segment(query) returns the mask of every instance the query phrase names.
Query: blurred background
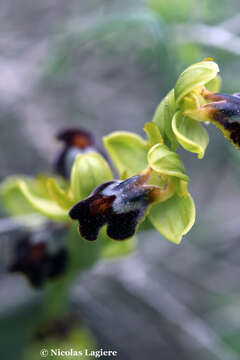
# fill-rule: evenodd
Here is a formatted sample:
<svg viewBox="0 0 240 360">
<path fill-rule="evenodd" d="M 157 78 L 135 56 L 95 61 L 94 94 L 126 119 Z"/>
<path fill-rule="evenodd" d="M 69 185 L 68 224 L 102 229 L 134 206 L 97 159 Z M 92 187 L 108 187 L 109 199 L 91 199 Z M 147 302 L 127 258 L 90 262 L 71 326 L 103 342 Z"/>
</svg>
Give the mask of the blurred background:
<svg viewBox="0 0 240 360">
<path fill-rule="evenodd" d="M 55 132 L 64 127 L 79 126 L 94 132 L 100 145 L 102 136 L 114 130 L 135 131 L 142 135 L 144 123 L 151 120 L 156 107 L 164 95 L 173 87 L 179 73 L 192 63 L 210 56 L 219 64 L 223 81 L 223 92 L 240 92 L 240 2 L 235 0 L 204 0 L 198 3 L 193 0 L 151 0 L 147 1 L 121 0 L 94 0 L 82 1 L 44 0 L 37 2 L 29 0 L 1 0 L 0 8 L 0 180 L 11 174 L 35 174 L 51 170 L 53 161 L 59 148 L 54 139 Z M 210 143 L 204 159 L 200 161 L 192 154 L 179 150 L 191 180 L 190 190 L 196 202 L 197 218 L 195 226 L 179 246 L 171 244 L 154 231 L 141 232 L 138 250 L 134 254 L 120 260 L 104 261 L 78 279 L 71 292 L 71 304 L 80 312 L 82 321 L 91 331 L 100 347 L 118 351 L 118 360 L 174 359 L 235 360 L 240 359 L 240 245 L 239 201 L 240 191 L 240 156 L 215 128 L 209 124 Z M 41 292 L 33 290 L 22 275 L 9 275 L 6 269 L 16 238 L 23 230 L 10 221 L 0 206 L 0 271 L 0 355 L 3 360 L 22 359 L 22 351 L 31 337 L 31 321 L 41 300 Z"/>
</svg>

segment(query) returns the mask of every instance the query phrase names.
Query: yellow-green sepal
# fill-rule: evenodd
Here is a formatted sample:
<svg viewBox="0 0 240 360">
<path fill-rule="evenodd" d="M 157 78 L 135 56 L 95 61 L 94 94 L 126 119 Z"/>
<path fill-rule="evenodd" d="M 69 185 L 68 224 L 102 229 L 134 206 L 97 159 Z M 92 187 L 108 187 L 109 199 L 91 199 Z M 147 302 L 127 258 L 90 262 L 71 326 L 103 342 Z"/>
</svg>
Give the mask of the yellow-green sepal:
<svg viewBox="0 0 240 360">
<path fill-rule="evenodd" d="M 182 161 L 179 155 L 173 151 L 169 150 L 167 146 L 162 144 L 155 144 L 150 150 L 148 154 L 148 162 L 152 169 L 157 173 L 161 175 L 173 176 L 188 182 L 190 178 L 186 175 L 184 166 Z"/>
<path fill-rule="evenodd" d="M 74 205 L 74 201 L 73 198 L 70 197 L 67 191 L 65 191 L 58 185 L 57 181 L 53 178 L 49 178 L 47 181 L 47 185 L 49 193 L 52 199 L 62 208 L 68 210 Z"/>
<path fill-rule="evenodd" d="M 201 159 L 204 157 L 205 151 L 209 142 L 209 137 L 207 132 L 205 128 L 197 121 L 185 116 L 179 111 L 174 115 L 172 125 L 173 131 L 178 141 L 182 146 L 186 150 L 198 154 L 198 158 Z"/>
<path fill-rule="evenodd" d="M 30 187 L 33 183 L 33 179 L 23 176 L 21 177 L 13 176 L 5 179 L 0 187 L 0 194 L 1 202 L 6 213 L 12 216 L 20 216 L 34 213 L 36 212 L 26 199 L 19 187 L 19 181 L 22 180 L 28 183 Z"/>
<path fill-rule="evenodd" d="M 117 170 L 120 175 L 124 174 L 124 177 L 129 177 L 134 175 L 138 173 L 147 167 L 147 153 L 148 149 L 147 142 L 142 139 L 141 137 L 134 133 L 122 131 L 114 132 L 109 135 L 104 137 L 103 140 L 104 145 L 113 163 Z"/>
<path fill-rule="evenodd" d="M 1 197 L 5 206 L 6 210 L 13 215 L 23 215 L 27 213 L 32 213 L 36 212 L 47 217 L 52 220 L 65 222 L 69 220 L 68 216 L 67 211 L 63 209 L 54 201 L 50 197 L 47 191 L 43 194 L 42 188 L 42 184 L 38 183 L 38 179 L 34 179 L 23 177 L 24 178 L 17 177 L 8 179 L 2 184 L 1 189 Z M 20 210 L 22 205 L 22 211 Z"/>
<path fill-rule="evenodd" d="M 175 113 L 176 109 L 174 92 L 173 88 L 165 97 L 160 103 L 156 110 L 152 121 L 158 126 L 159 130 L 164 142 L 171 150 L 175 151 L 178 147 L 178 143 L 174 133 L 173 134 L 172 125 L 172 119 Z"/>
<path fill-rule="evenodd" d="M 67 211 L 60 207 L 57 203 L 50 199 L 41 197 L 32 192 L 30 187 L 28 186 L 26 182 L 20 180 L 18 184 L 20 190 L 25 198 L 35 211 L 47 217 L 52 220 L 65 222 L 69 221 L 69 219 Z"/>
<path fill-rule="evenodd" d="M 188 68 L 181 73 L 176 83 L 174 88 L 175 94 L 176 106 L 178 106 L 182 99 L 188 94 L 192 91 L 200 87 L 205 85 L 213 79 L 214 79 L 219 71 L 219 67 L 215 62 L 211 61 L 202 61 L 188 67 Z"/>
<path fill-rule="evenodd" d="M 72 192 L 74 201 L 77 202 L 85 198 L 99 185 L 103 183 L 112 179 L 112 172 L 106 160 L 99 153 L 91 152 L 93 153 L 80 154 L 77 156 L 74 162 L 71 173 L 71 180 L 70 178 Z"/>
<path fill-rule="evenodd" d="M 163 202 L 153 205 L 149 212 L 148 216 L 154 227 L 168 240 L 178 245 L 181 241 L 183 236 L 190 230 L 193 225 L 195 221 L 195 205 L 193 200 L 190 194 L 186 197 L 180 197 L 176 194 L 169 199 Z"/>
</svg>

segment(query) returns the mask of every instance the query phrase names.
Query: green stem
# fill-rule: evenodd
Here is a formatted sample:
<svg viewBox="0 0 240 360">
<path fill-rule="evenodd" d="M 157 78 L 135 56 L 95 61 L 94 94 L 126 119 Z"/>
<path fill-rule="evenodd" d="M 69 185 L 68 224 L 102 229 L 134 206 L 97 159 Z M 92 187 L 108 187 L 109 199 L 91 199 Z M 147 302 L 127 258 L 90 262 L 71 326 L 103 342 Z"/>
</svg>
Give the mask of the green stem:
<svg viewBox="0 0 240 360">
<path fill-rule="evenodd" d="M 46 320 L 56 318 L 68 313 L 68 302 L 69 292 L 74 280 L 81 272 L 94 265 L 98 261 L 100 250 L 100 242 L 90 242 L 81 238 L 77 230 L 76 223 L 70 229 L 67 238 L 67 243 L 69 255 L 69 264 L 68 269 L 65 275 L 47 284 L 44 295 L 43 302 L 43 319 Z"/>
</svg>

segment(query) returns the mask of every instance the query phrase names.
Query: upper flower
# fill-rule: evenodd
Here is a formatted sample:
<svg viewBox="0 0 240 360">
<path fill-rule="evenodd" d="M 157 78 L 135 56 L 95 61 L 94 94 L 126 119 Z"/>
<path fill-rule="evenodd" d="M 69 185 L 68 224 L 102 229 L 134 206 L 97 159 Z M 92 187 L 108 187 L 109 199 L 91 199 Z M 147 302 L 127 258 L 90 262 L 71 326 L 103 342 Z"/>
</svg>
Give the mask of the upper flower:
<svg viewBox="0 0 240 360">
<path fill-rule="evenodd" d="M 61 131 L 55 136 L 57 140 L 63 143 L 63 148 L 59 154 L 55 162 L 55 166 L 57 173 L 61 175 L 66 178 L 70 178 L 71 170 L 72 166 L 77 155 L 80 154 L 93 151 L 97 151 L 96 149 L 95 140 L 92 134 L 85 130 L 78 128 L 69 128 Z"/>
<path fill-rule="evenodd" d="M 213 123 L 221 130 L 225 137 L 229 140 L 238 148 L 240 148 L 240 98 L 239 94 L 235 94 L 231 95 L 211 92 L 203 90 L 201 94 L 206 101 L 208 103 L 202 106 L 198 106 L 197 108 L 186 111 L 189 116 L 194 119 L 200 121 L 209 121 Z"/>
<path fill-rule="evenodd" d="M 160 103 L 155 113 L 153 120 L 159 128 L 163 137 L 165 144 L 169 146 L 169 149 L 176 150 L 179 142 L 185 150 L 195 153 L 197 153 L 199 158 L 203 158 L 206 149 L 209 141 L 208 134 L 207 132 L 198 121 L 192 120 L 186 110 L 195 108 L 204 101 L 201 95 L 203 87 L 211 91 L 218 91 L 220 86 L 220 79 L 217 75 L 219 71 L 218 65 L 210 59 L 206 59 L 189 67 L 181 73 L 174 87 Z"/>
</svg>

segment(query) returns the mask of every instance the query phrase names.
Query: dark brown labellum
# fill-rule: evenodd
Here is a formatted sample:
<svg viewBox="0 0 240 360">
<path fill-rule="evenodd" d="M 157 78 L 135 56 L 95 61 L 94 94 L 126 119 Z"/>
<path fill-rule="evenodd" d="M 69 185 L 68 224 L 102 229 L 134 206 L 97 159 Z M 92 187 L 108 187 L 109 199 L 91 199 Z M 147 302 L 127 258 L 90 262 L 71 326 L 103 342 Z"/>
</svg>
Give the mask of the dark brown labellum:
<svg viewBox="0 0 240 360">
<path fill-rule="evenodd" d="M 111 238 L 117 240 L 123 240 L 133 236 L 139 223 L 143 218 L 147 208 L 154 199 L 153 193 L 157 188 L 145 185 L 144 186 L 143 175 L 137 175 L 123 181 L 114 180 L 105 183 L 96 188 L 89 197 L 79 202 L 70 210 L 69 214 L 71 218 L 79 221 L 79 231 L 82 237 L 90 241 L 95 241 L 102 226 L 107 225 L 107 235 Z"/>
</svg>

